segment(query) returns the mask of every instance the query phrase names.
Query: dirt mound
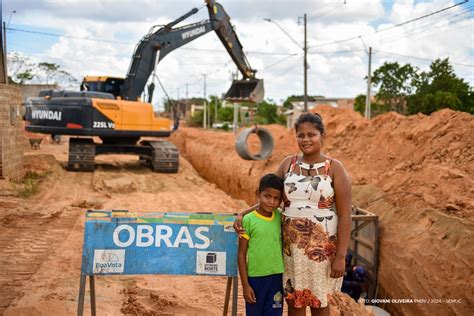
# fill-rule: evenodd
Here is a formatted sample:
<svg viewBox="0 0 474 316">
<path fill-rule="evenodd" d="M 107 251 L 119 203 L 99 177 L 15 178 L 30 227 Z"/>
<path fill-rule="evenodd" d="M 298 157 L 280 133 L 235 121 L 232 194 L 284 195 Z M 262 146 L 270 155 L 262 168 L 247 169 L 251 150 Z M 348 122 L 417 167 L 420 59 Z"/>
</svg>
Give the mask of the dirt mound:
<svg viewBox="0 0 474 316">
<path fill-rule="evenodd" d="M 348 295 L 344 293 L 338 292 L 340 293 L 335 293 L 331 296 L 330 301 L 330 312 L 331 316 L 342 316 L 346 315 L 357 316 L 376 316 L 370 309 L 371 308 L 366 306 L 362 303 L 357 303 Z"/>
<path fill-rule="evenodd" d="M 9 182 L 0 179 L 0 246 L 6 250 L 0 253 L 0 260 L 3 264 L 0 273 L 0 314 L 11 315 L 75 315 L 77 307 L 77 294 L 80 274 L 85 210 L 98 208 L 107 210 L 122 209 L 145 212 L 229 212 L 247 206 L 244 202 L 232 199 L 213 184 L 204 181 L 186 160 L 181 160 L 179 173 L 170 175 L 154 173 L 147 167 L 139 165 L 137 157 L 112 155 L 108 157 L 100 157 L 96 172 L 90 173 L 66 172 L 63 168 L 67 159 L 67 151 L 64 145 L 49 144 L 30 154 L 27 160 L 31 172 L 48 175 L 38 185 L 39 192 L 27 198 L 20 198 Z M 122 276 L 98 277 L 96 283 L 98 315 L 138 314 L 143 315 L 221 315 L 225 293 L 226 278 L 217 277 L 154 275 L 140 276 Z M 134 186 L 135 190 L 118 190 L 118 185 L 110 188 L 102 187 L 105 179 L 113 183 L 127 178 Z M 239 310 L 243 311 L 243 298 L 239 297 Z M 45 152 L 53 152 L 55 156 L 44 155 Z M 89 309 L 87 296 L 85 310 Z"/>
<path fill-rule="evenodd" d="M 474 137 L 474 118 L 471 114 L 445 109 L 427 116 L 421 114 L 406 117 L 393 112 L 378 116 L 369 122 L 352 111 L 323 107 L 315 110 L 322 115 L 328 127 L 328 140 L 326 148 L 329 154 L 343 161 L 350 172 L 354 184 L 375 184 L 385 192 L 385 198 L 400 205 L 414 204 L 421 208 L 433 208 L 458 217 L 472 217 L 474 213 L 474 182 L 471 176 L 474 171 Z"/>
<path fill-rule="evenodd" d="M 474 137 L 474 120 L 472 115 L 445 109 L 429 116 L 419 115 L 406 117 L 392 112 L 377 117 L 370 122 L 354 111 L 333 108 L 326 106 L 315 109 L 323 116 L 327 130 L 326 153 L 342 161 L 350 173 L 354 184 L 373 184 L 383 189 L 385 198 L 400 205 L 413 204 L 422 208 L 433 208 L 458 217 L 472 217 L 474 213 L 474 181 L 469 175 L 474 173 Z M 277 125 L 265 126 L 272 134 L 276 144 L 273 154 L 267 161 L 244 161 L 239 157 L 234 149 L 235 136 L 231 133 L 214 132 L 191 129 L 184 129 L 174 134 L 173 139 L 179 146 L 183 154 L 204 177 L 235 196 L 244 199 L 249 203 L 253 203 L 253 189 L 260 174 L 276 170 L 280 161 L 287 155 L 293 155 L 298 152 L 294 131 Z M 383 198 L 378 196 L 373 199 Z"/>
<path fill-rule="evenodd" d="M 317 107 L 325 122 L 327 133 L 325 152 L 344 163 L 353 181 L 354 203 L 379 215 L 381 230 L 380 240 L 381 246 L 379 279 L 385 296 L 393 298 L 456 298 L 462 301 L 458 304 L 389 304 L 388 309 L 398 314 L 454 314 L 468 314 L 473 300 L 466 293 L 466 288 L 471 288 L 464 272 L 470 270 L 469 262 L 473 262 L 474 214 L 474 184 L 471 176 L 473 172 L 474 117 L 469 114 L 445 109 L 428 116 L 423 115 L 405 116 L 394 113 L 381 115 L 369 121 L 353 111 L 326 107 Z M 275 125 L 265 126 L 272 134 L 276 144 L 273 154 L 269 159 L 262 161 L 246 161 L 241 159 L 234 149 L 235 137 L 232 133 L 216 132 L 185 128 L 174 134 L 173 140 L 179 147 L 181 152 L 205 179 L 216 184 L 234 197 L 253 203 L 255 188 L 261 175 L 275 171 L 283 157 L 298 153 L 294 130 Z"/>
</svg>

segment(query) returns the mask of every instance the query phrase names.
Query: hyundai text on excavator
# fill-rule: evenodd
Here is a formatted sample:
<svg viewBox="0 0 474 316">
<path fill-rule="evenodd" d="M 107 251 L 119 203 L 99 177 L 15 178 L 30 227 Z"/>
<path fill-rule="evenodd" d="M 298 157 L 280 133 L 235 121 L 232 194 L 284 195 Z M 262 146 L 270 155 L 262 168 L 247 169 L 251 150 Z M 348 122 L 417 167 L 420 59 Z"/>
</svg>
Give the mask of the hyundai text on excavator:
<svg viewBox="0 0 474 316">
<path fill-rule="evenodd" d="M 148 86 L 148 102 L 142 102 L 140 98 L 157 63 L 172 51 L 214 30 L 244 77 L 240 80 L 234 80 L 224 98 L 236 102 L 261 102 L 264 93 L 263 81 L 255 78 L 255 71 L 250 67 L 238 38 L 228 16 L 220 4 L 212 0 L 206 0 L 210 19 L 179 27 L 173 27 L 197 12 L 195 8 L 174 21 L 160 28 L 152 27 L 147 35 L 142 38 L 135 49 L 126 78 L 100 77 L 85 77 L 81 85 L 81 91 L 44 90 L 36 97 L 27 100 L 25 118 L 27 131 L 56 135 L 71 135 L 69 142 L 69 152 L 67 169 L 73 171 L 95 171 L 95 155 L 116 153 L 123 154 L 135 154 L 150 164 L 154 172 L 177 173 L 179 166 L 179 153 L 175 145 L 165 140 L 148 141 L 140 141 L 140 137 L 168 137 L 179 125 L 168 118 L 155 117 L 151 101 L 153 83 Z M 94 142 L 93 137 L 100 137 L 101 143 Z"/>
</svg>

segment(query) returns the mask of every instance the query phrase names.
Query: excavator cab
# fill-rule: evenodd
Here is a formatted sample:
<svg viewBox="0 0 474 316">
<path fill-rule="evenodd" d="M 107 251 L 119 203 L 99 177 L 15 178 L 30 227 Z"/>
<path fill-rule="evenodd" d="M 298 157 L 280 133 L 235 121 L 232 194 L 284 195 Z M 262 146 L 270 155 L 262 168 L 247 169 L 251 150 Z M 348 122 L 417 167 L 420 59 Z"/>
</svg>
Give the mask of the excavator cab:
<svg viewBox="0 0 474 316">
<path fill-rule="evenodd" d="M 121 92 L 121 88 L 124 83 L 125 79 L 124 78 L 103 76 L 85 76 L 81 84 L 80 91 L 91 91 L 108 93 L 113 94 L 115 98 L 119 97 Z"/>
<path fill-rule="evenodd" d="M 264 96 L 264 88 L 262 79 L 244 79 L 242 80 L 234 80 L 231 86 L 225 95 L 224 98 L 229 101 L 234 102 L 249 102 L 258 103 L 262 101 Z"/>
</svg>

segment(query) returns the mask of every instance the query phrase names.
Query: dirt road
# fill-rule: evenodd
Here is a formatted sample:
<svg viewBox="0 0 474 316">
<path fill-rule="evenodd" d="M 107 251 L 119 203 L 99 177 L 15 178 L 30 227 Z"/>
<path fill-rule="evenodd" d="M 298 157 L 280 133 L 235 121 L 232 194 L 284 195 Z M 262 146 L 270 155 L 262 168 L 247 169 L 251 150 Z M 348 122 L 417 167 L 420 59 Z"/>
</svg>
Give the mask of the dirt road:
<svg viewBox="0 0 474 316">
<path fill-rule="evenodd" d="M 194 212 L 198 211 L 224 213 L 247 207 L 245 201 L 233 199 L 211 183 L 204 181 L 186 160 L 181 159 L 179 174 L 171 175 L 154 173 L 144 166 L 140 166 L 136 157 L 114 155 L 97 158 L 97 167 L 95 173 L 74 173 L 63 170 L 67 160 L 67 144 L 42 144 L 41 149 L 28 151 L 26 155 L 26 168 L 39 177 L 38 184 L 26 186 L 38 188 L 39 192 L 28 197 L 30 190 L 25 190 L 24 184 L 13 185 L 5 180 L 0 180 L 0 247 L 5 250 L 0 253 L 0 315 L 76 315 L 81 261 L 85 209 L 125 209 L 144 212 Z M 221 315 L 224 304 L 226 277 L 149 275 L 145 276 L 118 276 L 96 277 L 97 315 Z M 366 314 L 365 310 L 344 296 L 336 296 L 337 302 L 344 310 L 354 310 L 358 316 Z M 244 312 L 243 298 L 239 294 L 238 303 L 239 316 Z M 85 310 L 89 311 L 89 298 L 87 294 Z M 338 315 L 337 310 L 333 305 L 332 314 Z"/>
<path fill-rule="evenodd" d="M 98 157 L 96 171 L 92 173 L 67 173 L 63 167 L 67 158 L 67 144 L 46 144 L 39 150 L 26 152 L 26 168 L 39 176 L 40 185 L 26 186 L 0 181 L 0 247 L 5 250 L 0 253 L 0 313 L 7 315 L 72 315 L 76 313 L 84 222 L 84 211 L 88 209 L 127 209 L 131 211 L 206 212 L 232 212 L 252 202 L 253 189 L 260 174 L 274 171 L 283 157 L 297 152 L 293 131 L 279 126 L 269 126 L 277 145 L 271 158 L 263 161 L 242 161 L 234 151 L 234 136 L 230 133 L 206 132 L 194 129 L 183 129 L 174 135 L 173 140 L 192 165 L 182 158 L 179 174 L 173 175 L 156 174 L 139 164 L 134 156 L 112 156 Z M 457 301 L 441 304 L 391 304 L 386 307 L 395 314 L 431 315 L 436 314 L 472 314 L 472 281 L 469 277 L 473 262 L 474 214 L 473 181 L 474 163 L 473 146 L 474 120 L 472 115 L 448 110 L 439 111 L 429 116 L 418 115 L 407 117 L 389 113 L 368 121 L 353 112 L 325 108 L 321 111 L 329 134 L 325 148 L 330 155 L 343 160 L 353 180 L 353 200 L 356 205 L 379 215 L 381 227 L 379 280 L 381 293 L 389 298 L 452 299 Z M 222 310 L 226 278 L 163 276 L 97 277 L 98 314 L 103 315 L 132 314 L 171 315 L 175 314 L 218 315 Z M 355 303 L 342 300 L 338 306 L 342 310 L 354 310 L 359 308 Z M 34 188 L 40 189 L 38 193 L 28 197 L 19 197 L 30 195 Z M 239 310 L 243 312 L 243 300 L 239 296 Z M 333 307 L 331 315 L 338 315 Z"/>
<path fill-rule="evenodd" d="M 27 152 L 27 169 L 45 176 L 39 185 L 40 193 L 28 198 L 18 198 L 17 194 L 22 185 L 14 187 L 2 180 L 0 211 L 0 248 L 5 249 L 0 256 L 0 311 L 8 315 L 29 315 L 34 314 L 57 315 L 71 315 L 76 312 L 80 270 L 84 220 L 83 214 L 86 209 L 125 209 L 137 211 L 168 211 L 191 212 L 196 211 L 219 212 L 229 212 L 242 208 L 245 204 L 231 198 L 215 186 L 204 181 L 185 160 L 180 160 L 181 168 L 177 175 L 165 175 L 153 173 L 145 167 L 139 165 L 136 156 L 119 156 L 99 157 L 96 173 L 78 173 L 66 172 L 61 166 L 65 164 L 67 147 L 65 143 L 60 145 L 46 144 L 38 151 Z M 143 276 L 114 277 L 97 277 L 98 315 L 137 314 L 193 314 L 219 314 L 223 307 L 226 279 L 221 277 Z"/>
<path fill-rule="evenodd" d="M 436 299 L 444 303 L 428 304 L 387 304 L 386 309 L 397 315 L 473 315 L 472 278 L 468 278 L 474 259 L 474 139 L 474 115 L 445 109 L 427 116 L 421 114 L 405 116 L 392 112 L 367 120 L 354 111 L 323 106 L 313 109 L 323 116 L 327 134 L 323 150 L 328 155 L 343 162 L 352 180 L 353 204 L 378 215 L 381 229 L 379 237 L 380 246 L 379 259 L 379 295 L 393 299 L 405 298 Z M 264 126 L 272 133 L 276 145 L 271 158 L 260 161 L 242 161 L 234 150 L 235 136 L 231 133 L 225 133 L 183 128 L 173 135 L 174 142 L 178 144 L 181 152 L 205 179 L 216 184 L 230 194 L 251 203 L 254 188 L 260 175 L 277 170 L 279 164 L 284 157 L 298 153 L 294 129 L 288 129 L 279 125 Z"/>
</svg>

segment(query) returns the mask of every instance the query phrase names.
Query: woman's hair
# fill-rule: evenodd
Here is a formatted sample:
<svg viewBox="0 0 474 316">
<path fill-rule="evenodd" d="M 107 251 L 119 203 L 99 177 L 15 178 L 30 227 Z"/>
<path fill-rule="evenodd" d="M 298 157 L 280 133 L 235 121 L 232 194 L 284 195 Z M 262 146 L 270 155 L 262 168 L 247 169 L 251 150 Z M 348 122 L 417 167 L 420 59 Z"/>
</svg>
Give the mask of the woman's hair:
<svg viewBox="0 0 474 316">
<path fill-rule="evenodd" d="M 317 113 L 315 113 L 307 112 L 300 115 L 294 125 L 296 131 L 297 129 L 298 131 L 299 126 L 304 123 L 309 123 L 313 124 L 314 127 L 319 130 L 319 131 L 323 136 L 325 133 L 325 129 L 323 121 L 321 116 Z"/>
</svg>

